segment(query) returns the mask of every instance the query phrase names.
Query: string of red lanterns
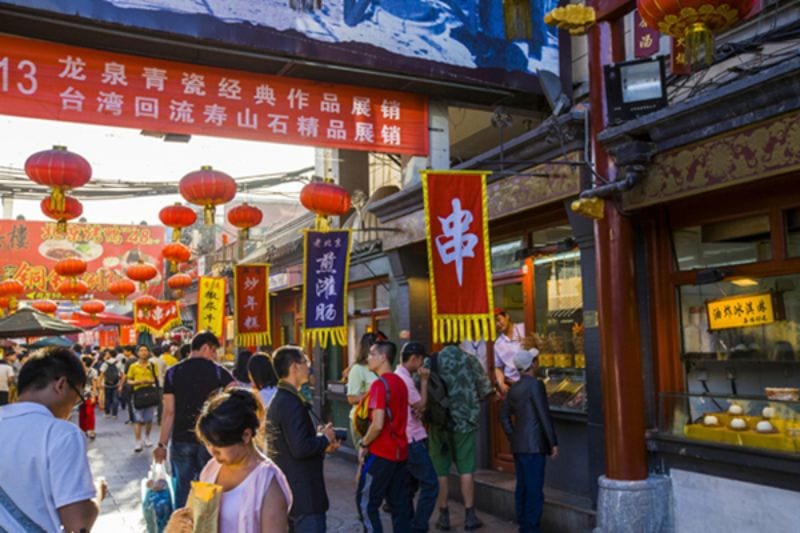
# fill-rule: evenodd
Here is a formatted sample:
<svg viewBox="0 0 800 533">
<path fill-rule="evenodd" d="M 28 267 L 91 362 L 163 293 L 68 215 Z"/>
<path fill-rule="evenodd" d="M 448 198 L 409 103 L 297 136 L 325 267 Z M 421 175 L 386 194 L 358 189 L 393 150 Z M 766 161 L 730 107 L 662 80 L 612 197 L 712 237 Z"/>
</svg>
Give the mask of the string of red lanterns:
<svg viewBox="0 0 800 533">
<path fill-rule="evenodd" d="M 67 150 L 65 146 L 55 146 L 51 149 L 38 152 L 28 157 L 25 163 L 25 171 L 28 177 L 36 183 L 51 188 L 50 196 L 42 201 L 40 205 L 42 212 L 48 217 L 57 221 L 57 232 L 62 233 L 66 232 L 67 221 L 79 217 L 83 210 L 81 203 L 76 199 L 67 196 L 68 192 L 84 185 L 90 181 L 92 173 L 91 165 L 81 156 Z"/>
<path fill-rule="evenodd" d="M 8 310 L 13 313 L 17 308 L 18 300 L 24 293 L 24 285 L 18 280 L 11 277 L 0 282 L 0 297 L 4 297 L 8 299 Z"/>
</svg>

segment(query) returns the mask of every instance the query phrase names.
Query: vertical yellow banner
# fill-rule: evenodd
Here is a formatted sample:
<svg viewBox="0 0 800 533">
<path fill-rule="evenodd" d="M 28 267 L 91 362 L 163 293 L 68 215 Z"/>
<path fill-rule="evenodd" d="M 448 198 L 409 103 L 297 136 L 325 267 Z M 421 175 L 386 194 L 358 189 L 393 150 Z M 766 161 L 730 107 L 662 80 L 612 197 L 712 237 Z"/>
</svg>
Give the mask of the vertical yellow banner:
<svg viewBox="0 0 800 533">
<path fill-rule="evenodd" d="M 225 312 L 226 279 L 222 277 L 200 277 L 198 288 L 198 306 L 197 329 L 198 332 L 207 330 L 215 334 L 222 343 L 225 336 L 224 322 Z"/>
</svg>

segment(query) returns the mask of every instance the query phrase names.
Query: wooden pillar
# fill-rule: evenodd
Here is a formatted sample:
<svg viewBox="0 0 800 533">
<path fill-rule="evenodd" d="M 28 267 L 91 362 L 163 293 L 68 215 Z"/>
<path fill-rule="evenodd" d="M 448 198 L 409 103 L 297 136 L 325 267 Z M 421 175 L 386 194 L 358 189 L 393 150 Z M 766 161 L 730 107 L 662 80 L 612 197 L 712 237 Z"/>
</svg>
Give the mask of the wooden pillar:
<svg viewBox="0 0 800 533">
<path fill-rule="evenodd" d="M 615 480 L 642 480 L 647 478 L 644 398 L 634 265 L 633 232 L 631 222 L 617 211 L 612 199 L 607 199 L 605 210 L 605 217 L 595 223 L 597 282 L 601 344 L 601 370 L 605 437 L 606 477 Z M 624 60 L 624 30 L 622 18 L 608 22 L 599 22 L 589 32 L 589 58 L 591 125 L 591 135 L 597 172 L 611 182 L 616 178 L 615 167 L 597 137 L 607 124 L 603 70 L 603 65 Z"/>
</svg>

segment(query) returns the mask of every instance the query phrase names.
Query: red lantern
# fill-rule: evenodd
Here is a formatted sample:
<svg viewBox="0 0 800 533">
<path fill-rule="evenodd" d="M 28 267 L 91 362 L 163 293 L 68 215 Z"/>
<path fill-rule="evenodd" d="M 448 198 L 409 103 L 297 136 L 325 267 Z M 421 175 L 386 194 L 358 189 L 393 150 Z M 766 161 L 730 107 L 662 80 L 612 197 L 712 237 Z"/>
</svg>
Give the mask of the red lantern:
<svg viewBox="0 0 800 533">
<path fill-rule="evenodd" d="M 135 299 L 136 305 L 141 309 L 146 309 L 144 310 L 150 309 L 156 305 L 158 301 L 157 302 L 156 298 L 150 295 L 143 295 Z"/>
<path fill-rule="evenodd" d="M 167 281 L 167 284 L 169 288 L 175 292 L 176 297 L 181 297 L 184 289 L 188 288 L 192 283 L 192 279 L 189 275 L 181 273 L 172 275 Z"/>
<path fill-rule="evenodd" d="M 205 225 L 214 225 L 215 206 L 223 204 L 232 200 L 236 193 L 236 182 L 228 175 L 222 172 L 213 170 L 211 166 L 202 166 L 201 170 L 192 172 L 184 176 L 179 183 L 179 193 L 190 203 L 204 207 Z"/>
<path fill-rule="evenodd" d="M 68 151 L 65 146 L 55 146 L 51 149 L 35 153 L 26 160 L 25 167 L 26 173 L 31 180 L 39 184 L 53 189 L 47 203 L 49 208 L 55 212 L 61 212 L 65 210 L 65 193 L 73 189 L 85 185 L 91 178 L 92 170 L 90 165 L 84 158 L 77 154 Z"/>
<path fill-rule="evenodd" d="M 701 44 L 705 49 L 705 63 L 711 64 L 713 57 L 713 34 L 722 32 L 745 18 L 752 9 L 755 0 L 637 0 L 637 8 L 642 18 L 650 28 L 678 39 L 682 39 L 686 43 L 687 61 L 690 65 L 697 61 Z"/>
<path fill-rule="evenodd" d="M 4 317 L 9 308 L 10 304 L 10 299 L 7 297 L 2 296 L 1 298 L 0 296 L 0 317 Z"/>
<path fill-rule="evenodd" d="M 79 298 L 87 294 L 89 289 L 87 284 L 84 281 L 75 279 L 66 279 L 60 283 L 57 289 L 60 294 L 74 302 Z"/>
<path fill-rule="evenodd" d="M 50 315 L 54 315 L 58 308 L 57 304 L 50 300 L 39 300 L 32 303 L 31 306 L 34 309 L 40 312 Z"/>
<path fill-rule="evenodd" d="M 86 313 L 89 314 L 92 319 L 97 319 L 97 314 L 102 313 L 105 309 L 105 303 L 99 300 L 88 300 L 81 306 L 81 310 Z"/>
<path fill-rule="evenodd" d="M 24 286 L 22 282 L 13 278 L 9 278 L 0 282 L 0 296 L 8 298 L 8 308 L 12 311 L 16 310 L 17 306 L 17 299 L 24 294 Z"/>
<path fill-rule="evenodd" d="M 83 208 L 80 201 L 71 197 L 64 197 L 64 207 L 61 209 L 55 209 L 51 208 L 51 203 L 49 198 L 43 199 L 40 205 L 43 214 L 48 217 L 57 221 L 57 232 L 65 234 L 68 220 L 72 220 L 80 216 L 83 212 Z"/>
<path fill-rule="evenodd" d="M 263 216 L 262 211 L 256 207 L 244 203 L 235 207 L 229 211 L 227 217 L 230 224 L 240 229 L 239 237 L 241 241 L 249 238 L 249 228 L 254 227 L 261 223 Z"/>
<path fill-rule="evenodd" d="M 303 187 L 300 194 L 300 201 L 303 206 L 319 216 L 339 216 L 347 214 L 351 207 L 351 198 L 349 192 L 342 187 L 336 184 L 328 182 L 312 182 Z"/>
<path fill-rule="evenodd" d="M 162 208 L 159 214 L 159 218 L 164 225 L 173 229 L 172 242 L 180 241 L 181 229 L 190 226 L 196 222 L 197 215 L 192 209 L 179 203 Z"/>
<path fill-rule="evenodd" d="M 170 262 L 171 270 L 173 272 L 177 271 L 176 266 L 179 263 L 183 263 L 188 262 L 191 256 L 191 252 L 188 247 L 178 242 L 174 242 L 165 246 L 162 252 L 162 257 Z"/>
<path fill-rule="evenodd" d="M 140 282 L 140 288 L 142 291 L 146 290 L 148 281 L 156 277 L 158 273 L 157 269 L 152 265 L 145 263 L 142 260 L 129 266 L 126 270 L 126 276 L 132 280 Z"/>
<path fill-rule="evenodd" d="M 120 303 L 124 304 L 126 301 L 126 297 L 134 293 L 136 289 L 134 283 L 127 279 L 121 279 L 111 283 L 108 289 L 110 293 L 119 298 Z"/>
<path fill-rule="evenodd" d="M 61 276 L 70 278 L 74 278 L 85 273 L 87 269 L 87 264 L 84 260 L 76 258 L 67 258 L 57 262 L 54 267 L 54 271 Z"/>
</svg>

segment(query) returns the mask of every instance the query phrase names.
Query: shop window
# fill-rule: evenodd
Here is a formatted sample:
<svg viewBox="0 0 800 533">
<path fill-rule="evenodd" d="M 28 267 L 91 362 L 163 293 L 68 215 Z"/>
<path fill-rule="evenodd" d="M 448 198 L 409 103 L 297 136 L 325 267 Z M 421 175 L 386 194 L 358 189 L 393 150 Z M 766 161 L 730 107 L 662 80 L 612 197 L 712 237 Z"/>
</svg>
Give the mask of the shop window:
<svg viewBox="0 0 800 533">
<path fill-rule="evenodd" d="M 281 313 L 279 319 L 281 331 L 280 330 L 281 338 L 281 344 L 287 344 L 296 345 L 296 340 L 294 335 L 295 331 L 295 316 L 293 312 L 289 312 L 285 313 Z"/>
<path fill-rule="evenodd" d="M 786 232 L 787 254 L 790 257 L 800 257 L 800 209 L 793 209 L 786 212 L 785 221 Z"/>
<path fill-rule="evenodd" d="M 517 253 L 524 247 L 522 238 L 511 241 L 493 243 L 490 248 L 492 272 L 503 272 L 522 268 L 522 261 L 517 257 Z"/>
<path fill-rule="evenodd" d="M 677 229 L 672 233 L 676 260 L 679 270 L 688 270 L 766 261 L 771 259 L 770 230 L 769 215 L 765 214 Z"/>
<path fill-rule="evenodd" d="M 357 352 L 361 337 L 368 331 L 380 330 L 391 340 L 396 341 L 396 333 L 393 329 L 389 314 L 389 294 L 388 279 L 376 279 L 352 288 L 348 289 L 348 303 L 349 313 L 348 322 L 347 345 L 345 350 L 340 352 L 340 357 L 343 363 L 343 367 L 351 364 L 357 359 Z"/>
<path fill-rule="evenodd" d="M 373 287 L 371 286 L 362 287 L 348 290 L 348 304 L 349 314 L 353 315 L 358 313 L 367 312 L 373 309 L 374 305 L 373 296 Z"/>
</svg>

